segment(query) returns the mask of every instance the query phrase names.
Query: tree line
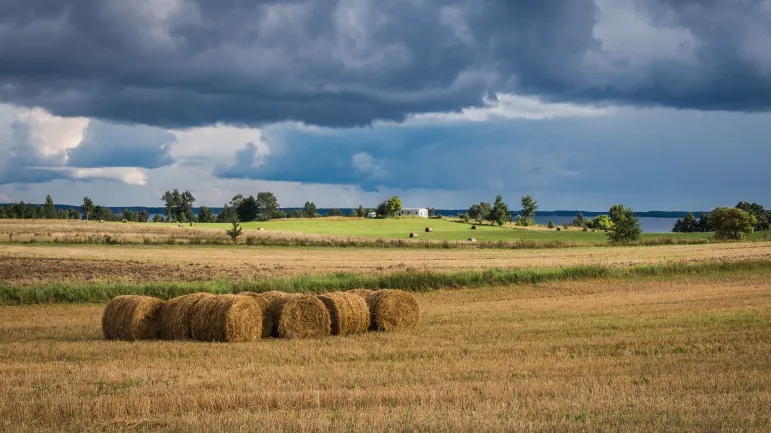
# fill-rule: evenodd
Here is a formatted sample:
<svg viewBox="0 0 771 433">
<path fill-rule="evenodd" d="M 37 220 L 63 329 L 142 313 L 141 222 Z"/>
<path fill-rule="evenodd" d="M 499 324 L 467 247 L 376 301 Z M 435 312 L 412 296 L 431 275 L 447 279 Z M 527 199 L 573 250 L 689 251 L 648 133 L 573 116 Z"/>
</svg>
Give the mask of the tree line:
<svg viewBox="0 0 771 433">
<path fill-rule="evenodd" d="M 697 220 L 693 213 L 689 213 L 682 219 L 678 218 L 671 232 L 685 233 L 704 232 L 715 232 L 717 238 L 742 240 L 751 232 L 769 230 L 771 226 L 771 211 L 766 211 L 762 205 L 741 201 L 734 208 L 718 207 L 709 213 L 703 212 Z"/>
<path fill-rule="evenodd" d="M 57 208 L 51 196 L 47 194 L 43 205 L 37 205 L 21 202 L 0 206 L 0 219 L 57 219 L 68 220 L 91 219 L 107 221 L 119 221 L 124 220 L 141 222 L 145 222 L 149 219 L 149 214 L 145 208 L 138 211 L 127 209 L 116 214 L 106 207 L 96 205 L 87 197 L 84 198 L 84 203 L 79 209 L 72 206 L 65 208 Z"/>
</svg>

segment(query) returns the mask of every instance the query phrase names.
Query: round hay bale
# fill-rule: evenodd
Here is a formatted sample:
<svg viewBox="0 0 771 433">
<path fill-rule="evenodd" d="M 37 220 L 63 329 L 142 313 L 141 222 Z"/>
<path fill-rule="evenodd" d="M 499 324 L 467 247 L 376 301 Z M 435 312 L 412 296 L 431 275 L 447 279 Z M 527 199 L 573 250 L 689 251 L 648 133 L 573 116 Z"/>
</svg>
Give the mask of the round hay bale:
<svg viewBox="0 0 771 433">
<path fill-rule="evenodd" d="M 561 228 L 558 227 L 556 230 L 557 231 L 561 231 Z"/>
<path fill-rule="evenodd" d="M 277 336 L 281 338 L 317 338 L 331 335 L 331 318 L 323 302 L 316 295 L 297 295 L 275 299 L 270 308 L 277 312 L 278 319 L 277 324 Z"/>
<path fill-rule="evenodd" d="M 427 227 L 425 228 L 425 232 L 433 232 L 433 228 Z"/>
<path fill-rule="evenodd" d="M 258 293 L 252 292 L 243 292 L 238 294 L 240 295 L 252 297 L 261 307 L 263 317 L 262 328 L 262 338 L 267 338 L 276 335 L 278 318 L 276 309 L 271 308 L 273 301 L 286 297 L 295 296 L 293 295 L 278 291 L 271 291 L 269 292 Z"/>
<path fill-rule="evenodd" d="M 248 296 L 228 295 L 216 295 L 218 296 L 203 297 L 194 305 L 190 326 L 192 339 L 201 341 L 250 342 L 260 339 L 262 332 L 262 312 L 258 303 L 252 298 Z"/>
<path fill-rule="evenodd" d="M 368 306 L 364 298 L 356 294 L 348 292 L 333 292 L 324 294 L 318 296 L 329 312 L 331 323 L 331 331 L 332 335 L 345 335 L 363 333 L 367 331 L 370 325 L 370 315 Z"/>
<path fill-rule="evenodd" d="M 468 241 L 471 242 L 477 242 L 476 238 L 471 237 L 473 238 L 468 238 Z"/>
<path fill-rule="evenodd" d="M 416 299 L 411 293 L 400 290 L 392 290 L 388 289 L 376 291 L 367 296 L 366 301 L 370 310 L 371 318 L 370 330 L 388 332 L 411 329 L 417 327 L 420 316 L 419 306 Z"/>
<path fill-rule="evenodd" d="M 105 340 L 144 340 L 156 338 L 158 334 L 157 319 L 161 308 L 164 302 L 157 298 L 147 296 L 129 295 L 122 295 L 114 298 L 106 304 L 102 317 L 102 329 Z"/>
<path fill-rule="evenodd" d="M 413 232 L 414 233 L 410 233 L 409 237 L 412 238 L 418 238 L 419 236 L 418 234 Z"/>
<path fill-rule="evenodd" d="M 472 225 L 471 228 L 471 230 L 477 230 L 477 226 L 476 225 Z"/>
<path fill-rule="evenodd" d="M 348 290 L 348 293 L 352 293 L 357 295 L 363 298 L 365 298 L 370 294 L 374 292 L 374 290 L 366 289 L 351 289 L 353 290 Z"/>
<path fill-rule="evenodd" d="M 160 310 L 158 323 L 159 327 L 159 337 L 168 340 L 184 340 L 192 338 L 190 325 L 194 308 L 201 298 L 215 296 L 208 293 L 194 293 L 173 298 L 164 303 Z"/>
</svg>

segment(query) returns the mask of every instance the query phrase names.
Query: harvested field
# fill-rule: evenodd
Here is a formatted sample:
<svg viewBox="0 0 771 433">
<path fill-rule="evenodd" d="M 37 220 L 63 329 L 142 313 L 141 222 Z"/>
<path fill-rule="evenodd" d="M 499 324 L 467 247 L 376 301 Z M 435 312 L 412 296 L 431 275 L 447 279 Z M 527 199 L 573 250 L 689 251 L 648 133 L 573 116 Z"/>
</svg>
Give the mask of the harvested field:
<svg viewBox="0 0 771 433">
<path fill-rule="evenodd" d="M 79 282 L 99 280 L 148 282 L 153 281 L 209 281 L 220 278 L 232 281 L 269 277 L 342 272 L 375 273 L 410 269 L 440 271 L 493 268 L 539 268 L 578 265 L 628 265 L 725 260 L 771 259 L 771 242 L 754 242 L 646 247 L 584 248 L 534 250 L 415 250 L 344 248 L 299 249 L 295 248 L 201 247 L 73 246 L 0 245 L 0 280 L 20 285 L 49 281 L 68 281 Z"/>
<path fill-rule="evenodd" d="M 611 431 L 668 430 L 742 430 L 767 431 L 771 425 L 771 275 L 765 272 L 741 276 L 688 278 L 675 281 L 651 278 L 641 282 L 622 280 L 548 284 L 434 292 L 416 295 L 423 314 L 418 329 L 403 333 L 372 333 L 316 340 L 273 340 L 231 345 L 194 342 L 103 342 L 99 325 L 102 305 L 0 306 L 0 414 L 0 430 L 5 432 L 38 431 L 224 431 L 405 431 L 600 430 Z"/>
</svg>

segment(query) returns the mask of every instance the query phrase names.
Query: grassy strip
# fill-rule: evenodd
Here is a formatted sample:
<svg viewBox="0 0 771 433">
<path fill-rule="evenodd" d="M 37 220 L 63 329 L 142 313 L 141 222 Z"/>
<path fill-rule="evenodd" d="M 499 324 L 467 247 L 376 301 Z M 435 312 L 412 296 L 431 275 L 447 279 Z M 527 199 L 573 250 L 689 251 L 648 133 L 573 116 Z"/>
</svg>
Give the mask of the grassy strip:
<svg viewBox="0 0 771 433">
<path fill-rule="evenodd" d="M 419 292 L 450 288 L 470 288 L 484 286 L 528 284 L 556 281 L 572 281 L 613 278 L 636 278 L 666 276 L 710 275 L 744 272 L 771 272 L 771 260 L 753 260 L 749 261 L 717 261 L 694 264 L 682 263 L 638 266 L 632 267 L 578 266 L 542 269 L 505 269 L 474 270 L 448 273 L 425 271 L 404 271 L 385 274 L 367 274 L 341 273 L 325 275 L 290 277 L 279 277 L 260 280 L 235 282 L 219 281 L 192 283 L 157 282 L 140 284 L 99 282 L 91 283 L 47 283 L 34 286 L 16 286 L 8 284 L 0 284 L 0 304 L 25 304 L 89 302 L 104 302 L 119 294 L 133 294 L 154 296 L 165 299 L 194 292 L 233 293 L 244 291 L 324 292 L 360 288 L 382 289 L 389 288 Z"/>
</svg>

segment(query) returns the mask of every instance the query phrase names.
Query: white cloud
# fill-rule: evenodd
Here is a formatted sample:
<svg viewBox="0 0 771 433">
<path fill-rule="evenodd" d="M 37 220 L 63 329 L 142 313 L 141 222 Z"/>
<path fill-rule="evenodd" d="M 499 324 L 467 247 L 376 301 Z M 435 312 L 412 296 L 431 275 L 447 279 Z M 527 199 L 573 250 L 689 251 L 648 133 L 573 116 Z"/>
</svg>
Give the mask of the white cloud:
<svg viewBox="0 0 771 433">
<path fill-rule="evenodd" d="M 613 112 L 612 108 L 605 107 L 583 106 L 578 104 L 545 102 L 533 97 L 498 93 L 495 98 L 484 97 L 484 107 L 463 109 L 459 112 L 441 113 L 428 113 L 413 115 L 405 123 L 409 125 L 418 124 L 424 124 L 430 122 L 459 122 L 463 121 L 472 122 L 483 122 L 495 120 L 518 119 L 543 120 L 564 117 L 591 117 L 607 115 Z"/>
<path fill-rule="evenodd" d="M 262 133 L 260 129 L 225 125 L 211 126 L 180 130 L 170 130 L 176 137 L 176 142 L 171 151 L 173 157 L 182 161 L 206 159 L 221 163 L 230 162 L 235 152 L 243 148 L 246 143 L 253 143 L 257 148 L 259 154 L 267 154 L 269 149 L 262 139 Z"/>
<path fill-rule="evenodd" d="M 113 167 L 91 168 L 63 167 L 29 167 L 33 169 L 48 170 L 62 173 L 68 178 L 78 180 L 92 179 L 117 180 L 129 185 L 144 186 L 147 182 L 147 170 L 135 167 Z"/>
<path fill-rule="evenodd" d="M 0 202 L 7 203 L 11 202 L 11 200 L 8 195 L 0 193 Z"/>
<path fill-rule="evenodd" d="M 17 145 L 21 145 L 33 149 L 36 154 L 44 159 L 56 159 L 66 162 L 66 151 L 75 147 L 82 141 L 89 118 L 75 117 L 68 118 L 55 116 L 40 108 L 19 110 L 12 125 L 15 140 Z"/>
</svg>

